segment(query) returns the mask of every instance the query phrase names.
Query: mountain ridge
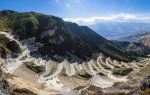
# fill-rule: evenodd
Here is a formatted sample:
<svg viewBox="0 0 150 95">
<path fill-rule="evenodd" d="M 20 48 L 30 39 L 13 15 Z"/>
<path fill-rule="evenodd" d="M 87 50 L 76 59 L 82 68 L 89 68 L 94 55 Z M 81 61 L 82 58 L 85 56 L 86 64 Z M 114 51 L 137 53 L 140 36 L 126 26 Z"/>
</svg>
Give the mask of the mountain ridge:
<svg viewBox="0 0 150 95">
<path fill-rule="evenodd" d="M 62 57 L 62 56 L 66 58 L 71 59 L 72 55 L 76 56 L 78 58 L 83 60 L 87 60 L 94 57 L 92 56 L 102 52 L 106 55 L 110 56 L 119 60 L 127 61 L 131 61 L 133 58 L 124 50 L 114 45 L 109 41 L 104 38 L 89 28 L 85 26 L 78 26 L 77 24 L 69 22 L 64 22 L 61 18 L 53 16 L 41 14 L 42 13 L 28 12 L 20 13 L 13 11 L 5 10 L 0 12 L 0 19 L 1 23 L 0 24 L 1 28 L 0 29 L 1 31 L 7 29 L 7 32 L 12 31 L 11 33 L 18 39 L 21 40 L 29 39 L 33 37 L 36 40 L 32 40 L 34 44 L 36 43 L 40 43 L 44 46 L 38 47 L 37 48 L 38 50 L 34 52 L 34 54 L 39 53 L 43 56 L 47 56 L 52 57 L 52 58 L 57 60 L 57 58 L 53 58 L 56 56 L 60 58 Z M 76 57 L 72 58 L 75 59 L 75 58 Z M 67 53 L 69 52 L 70 54 Z"/>
</svg>

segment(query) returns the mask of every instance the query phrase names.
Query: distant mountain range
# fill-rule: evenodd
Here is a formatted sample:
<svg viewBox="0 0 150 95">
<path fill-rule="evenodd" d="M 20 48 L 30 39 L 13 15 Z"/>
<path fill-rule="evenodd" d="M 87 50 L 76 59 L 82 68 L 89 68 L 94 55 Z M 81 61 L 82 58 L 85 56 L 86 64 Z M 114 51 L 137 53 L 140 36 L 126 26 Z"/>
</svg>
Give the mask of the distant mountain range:
<svg viewBox="0 0 150 95">
<path fill-rule="evenodd" d="M 140 55 L 145 55 L 150 54 L 150 23 L 138 22 L 124 22 L 108 21 L 102 21 L 102 22 L 90 25 L 88 26 L 91 28 L 104 37 L 105 37 L 110 40 L 114 40 L 112 42 L 116 45 L 120 46 L 120 47 L 125 49 L 129 52 Z"/>
<path fill-rule="evenodd" d="M 134 42 L 120 41 L 112 41 L 114 44 L 123 48 L 134 55 L 142 56 L 149 55 L 150 53 L 150 47 L 147 46 L 142 43 L 138 42 Z"/>
<path fill-rule="evenodd" d="M 113 43 L 127 50 L 128 51 L 133 52 L 139 55 L 146 55 L 150 54 L 150 32 L 146 32 L 148 33 L 140 33 L 124 37 L 117 39 L 117 41 L 112 41 Z"/>
<path fill-rule="evenodd" d="M 15 37 L 21 41 L 27 42 L 25 44 L 31 43 L 31 42 L 35 44 L 41 44 L 41 46 L 33 53 L 36 57 L 39 54 L 46 57 L 47 58 L 51 58 L 54 60 L 58 60 L 62 58 L 66 58 L 71 61 L 74 60 L 80 59 L 81 60 L 87 60 L 91 58 L 94 58 L 94 55 L 101 53 L 102 53 L 116 59 L 125 61 L 129 61 L 133 59 L 126 51 L 113 44 L 89 28 L 85 26 L 80 26 L 74 23 L 68 22 L 63 21 L 62 19 L 54 16 L 46 15 L 39 13 L 31 12 L 19 13 L 14 11 L 6 10 L 0 12 L 0 31 L 11 32 Z"/>
<path fill-rule="evenodd" d="M 117 40 L 122 41 L 136 42 L 140 39 L 143 38 L 145 38 L 143 37 L 150 34 L 150 32 L 145 32 L 147 33 L 138 33 L 128 36 L 118 38 Z"/>
<path fill-rule="evenodd" d="M 137 34 L 140 34 L 150 32 L 150 23 L 138 22 L 122 22 L 108 21 L 104 21 L 102 22 L 90 25 L 88 26 L 92 29 L 104 37 L 106 37 L 108 39 L 112 40 L 116 40 L 129 36 Z"/>
<path fill-rule="evenodd" d="M 132 42 L 136 42 L 141 43 L 150 48 L 150 32 L 146 32 L 148 33 L 140 33 L 142 34 L 139 33 L 134 35 L 128 36 L 118 39 L 120 41 L 125 41 Z"/>
</svg>

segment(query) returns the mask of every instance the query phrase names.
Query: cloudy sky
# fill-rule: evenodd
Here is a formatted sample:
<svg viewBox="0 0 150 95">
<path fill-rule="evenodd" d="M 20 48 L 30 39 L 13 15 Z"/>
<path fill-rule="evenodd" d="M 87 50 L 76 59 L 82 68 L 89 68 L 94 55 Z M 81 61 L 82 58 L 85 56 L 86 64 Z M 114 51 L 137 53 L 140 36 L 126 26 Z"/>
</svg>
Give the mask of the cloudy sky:
<svg viewBox="0 0 150 95">
<path fill-rule="evenodd" d="M 95 23 L 99 21 L 104 21 L 108 20 L 113 21 L 113 20 L 120 21 L 140 21 L 149 22 L 150 20 L 150 0 L 0 0 L 0 10 L 5 10 L 7 9 L 19 11 L 19 12 L 34 11 L 51 15 L 59 16 L 65 20 L 67 20 L 79 23 L 80 24 L 91 24 Z"/>
</svg>

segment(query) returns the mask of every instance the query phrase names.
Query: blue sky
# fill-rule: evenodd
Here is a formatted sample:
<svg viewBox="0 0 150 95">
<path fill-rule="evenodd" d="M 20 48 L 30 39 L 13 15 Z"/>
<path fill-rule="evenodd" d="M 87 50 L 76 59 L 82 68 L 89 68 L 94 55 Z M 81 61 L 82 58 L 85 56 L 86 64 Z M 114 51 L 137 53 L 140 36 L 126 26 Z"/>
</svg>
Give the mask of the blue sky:
<svg viewBox="0 0 150 95">
<path fill-rule="evenodd" d="M 118 15 L 118 14 L 122 16 L 125 14 L 126 16 L 137 15 L 149 15 L 150 13 L 150 0 L 0 0 L 0 10 L 5 10 L 7 9 L 19 11 L 19 12 L 34 11 L 47 14 L 52 15 L 58 16 L 64 18 L 91 18 L 96 17 Z"/>
<path fill-rule="evenodd" d="M 119 13 L 140 13 L 145 13 L 150 12 L 150 0 L 0 0 L 0 10 L 9 9 L 19 11 L 33 11 L 40 12 L 48 14 L 50 14 L 62 17 L 85 17 L 98 16 L 109 15 Z"/>
</svg>

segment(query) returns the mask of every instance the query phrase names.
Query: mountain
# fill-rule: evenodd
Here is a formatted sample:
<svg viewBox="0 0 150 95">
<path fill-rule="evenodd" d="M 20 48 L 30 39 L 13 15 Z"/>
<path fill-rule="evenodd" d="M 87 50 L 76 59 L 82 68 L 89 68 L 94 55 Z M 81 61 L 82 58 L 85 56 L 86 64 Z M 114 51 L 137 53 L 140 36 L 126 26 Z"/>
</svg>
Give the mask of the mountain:
<svg viewBox="0 0 150 95">
<path fill-rule="evenodd" d="M 119 46 L 123 48 L 134 55 L 142 56 L 146 56 L 146 55 L 150 54 L 150 48 L 141 43 L 135 42 L 119 41 L 112 41 L 114 44 Z"/>
<path fill-rule="evenodd" d="M 92 29 L 103 36 L 103 37 L 107 37 L 105 38 L 112 40 L 117 40 L 121 38 L 137 34 L 145 33 L 150 32 L 150 23 L 138 22 L 125 22 L 121 21 L 123 22 L 111 21 L 102 21 L 102 22 L 90 25 L 88 26 Z"/>
<path fill-rule="evenodd" d="M 31 43 L 35 45 L 36 45 L 37 51 L 31 52 L 32 55 L 36 57 L 38 56 L 36 55 L 43 56 L 46 58 L 51 58 L 54 60 L 58 60 L 58 61 L 64 58 L 66 58 L 70 60 L 70 61 L 79 59 L 80 61 L 85 60 L 87 60 L 91 58 L 94 58 L 96 54 L 100 53 L 100 52 L 113 58 L 117 58 L 119 60 L 128 61 L 132 60 L 132 57 L 124 50 L 116 46 L 89 28 L 85 26 L 80 26 L 74 23 L 68 22 L 63 21 L 62 19 L 54 16 L 41 14 L 42 13 L 28 12 L 20 13 L 13 11 L 7 10 L 5 10 L 0 12 L 0 31 L 3 31 L 10 32 L 14 35 L 16 39 L 18 39 L 28 45 Z"/>
<path fill-rule="evenodd" d="M 150 58 L 146 57 L 135 61 L 130 53 L 104 38 L 89 28 L 85 26 L 80 26 L 74 23 L 68 22 L 63 21 L 61 18 L 53 16 L 41 14 L 42 13 L 29 12 L 19 13 L 14 11 L 6 10 L 0 12 L 0 42 L 1 46 L 0 49 L 5 48 L 0 53 L 5 56 L 7 55 L 11 55 L 15 53 L 17 56 L 11 58 L 7 57 L 6 59 L 0 58 L 0 64 L 2 72 L 0 70 L 0 83 L 2 86 L 0 89 L 4 95 L 46 95 L 50 94 L 69 95 L 94 95 L 98 94 L 109 95 L 128 95 L 140 93 L 142 88 L 142 93 L 149 88 L 147 80 L 148 79 L 147 74 L 149 74 L 149 64 Z M 126 47 L 126 44 L 122 46 Z M 136 44 L 137 47 L 140 44 Z M 135 49 L 134 46 L 131 48 Z"/>
</svg>

